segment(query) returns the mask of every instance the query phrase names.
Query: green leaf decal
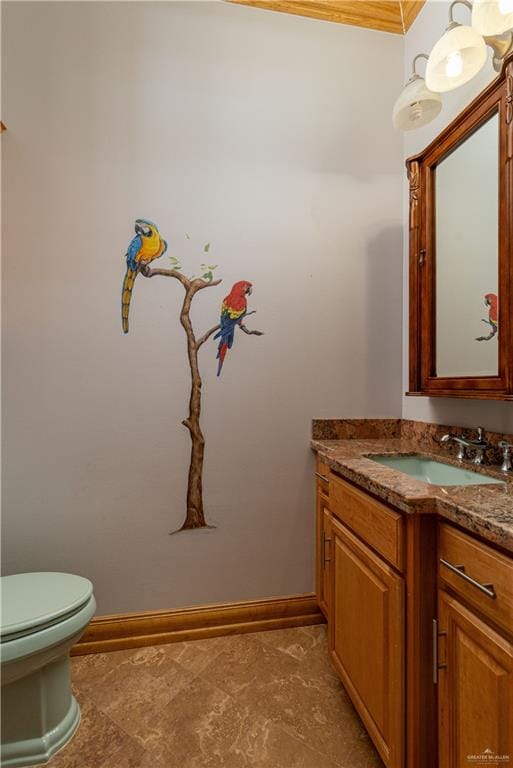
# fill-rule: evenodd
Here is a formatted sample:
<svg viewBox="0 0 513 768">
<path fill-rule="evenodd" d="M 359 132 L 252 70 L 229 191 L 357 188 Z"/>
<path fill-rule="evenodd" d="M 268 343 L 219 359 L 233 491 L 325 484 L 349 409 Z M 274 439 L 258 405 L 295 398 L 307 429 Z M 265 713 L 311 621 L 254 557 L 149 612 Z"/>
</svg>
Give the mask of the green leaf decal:
<svg viewBox="0 0 513 768">
<path fill-rule="evenodd" d="M 206 244 L 205 245 L 203 250 L 207 253 L 209 251 L 210 247 L 210 242 Z"/>
</svg>

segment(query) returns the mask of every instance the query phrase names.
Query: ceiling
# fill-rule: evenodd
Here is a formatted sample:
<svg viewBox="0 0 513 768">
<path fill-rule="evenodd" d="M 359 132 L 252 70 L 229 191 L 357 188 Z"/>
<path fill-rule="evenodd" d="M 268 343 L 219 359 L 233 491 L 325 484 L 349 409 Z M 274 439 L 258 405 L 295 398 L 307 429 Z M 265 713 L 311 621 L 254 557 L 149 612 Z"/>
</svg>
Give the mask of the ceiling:
<svg viewBox="0 0 513 768">
<path fill-rule="evenodd" d="M 314 18 L 332 22 L 374 29 L 404 35 L 413 22 L 426 0 L 227 0 L 238 4 L 286 13 Z"/>
</svg>

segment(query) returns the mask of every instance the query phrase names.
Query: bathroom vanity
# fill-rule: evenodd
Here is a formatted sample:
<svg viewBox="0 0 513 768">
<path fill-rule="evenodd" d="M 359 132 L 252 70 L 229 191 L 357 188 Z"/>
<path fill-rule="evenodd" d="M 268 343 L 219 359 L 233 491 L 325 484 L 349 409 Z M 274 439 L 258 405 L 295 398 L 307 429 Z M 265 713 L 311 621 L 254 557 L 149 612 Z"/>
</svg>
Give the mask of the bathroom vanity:
<svg viewBox="0 0 513 768">
<path fill-rule="evenodd" d="M 513 759 L 513 482 L 496 468 L 483 467 L 479 471 L 485 484 L 461 486 L 430 485 L 371 459 L 377 453 L 399 456 L 418 452 L 449 466 L 474 470 L 474 465 L 452 458 L 431 434 L 419 441 L 406 436 L 413 426 L 399 419 L 395 428 L 381 429 L 378 422 L 361 422 L 363 437 L 359 437 L 357 422 L 350 422 L 351 439 L 313 439 L 312 445 L 317 454 L 316 479 L 317 530 L 317 592 L 319 605 L 327 620 L 330 658 L 387 768 L 462 768 L 480 760 L 496 766 Z"/>
</svg>

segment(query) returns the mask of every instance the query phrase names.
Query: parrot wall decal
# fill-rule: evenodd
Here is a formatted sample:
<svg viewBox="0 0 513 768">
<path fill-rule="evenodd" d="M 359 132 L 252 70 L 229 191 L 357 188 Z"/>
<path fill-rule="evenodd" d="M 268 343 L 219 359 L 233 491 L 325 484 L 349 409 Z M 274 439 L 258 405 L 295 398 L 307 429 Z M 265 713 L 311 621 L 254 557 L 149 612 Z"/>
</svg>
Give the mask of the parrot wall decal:
<svg viewBox="0 0 513 768">
<path fill-rule="evenodd" d="M 218 364 L 217 377 L 221 374 L 227 351 L 232 347 L 234 338 L 235 326 L 240 325 L 247 312 L 247 305 L 246 296 L 252 294 L 252 283 L 245 281 L 239 281 L 234 284 L 230 292 L 224 299 L 222 303 L 220 321 L 220 329 L 213 339 L 220 339 L 217 354 Z"/>
<path fill-rule="evenodd" d="M 137 219 L 134 226 L 135 234 L 128 247 L 126 255 L 127 266 L 122 289 L 122 325 L 124 334 L 128 333 L 129 327 L 129 310 L 135 278 L 140 270 L 164 254 L 167 249 L 167 243 L 161 236 L 156 225 L 149 220 Z"/>
<path fill-rule="evenodd" d="M 489 340 L 496 336 L 498 331 L 498 296 L 492 293 L 488 293 L 484 297 L 485 304 L 488 308 L 488 318 L 482 320 L 491 327 L 490 333 L 485 336 L 481 336 L 476 338 L 477 341 Z"/>
</svg>

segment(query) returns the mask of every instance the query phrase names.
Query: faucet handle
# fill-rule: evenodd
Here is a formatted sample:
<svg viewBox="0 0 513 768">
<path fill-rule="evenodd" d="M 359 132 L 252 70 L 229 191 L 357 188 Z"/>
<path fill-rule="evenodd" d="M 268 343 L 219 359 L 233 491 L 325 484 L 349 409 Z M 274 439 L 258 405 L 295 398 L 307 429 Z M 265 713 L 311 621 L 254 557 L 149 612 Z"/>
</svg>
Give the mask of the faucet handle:
<svg viewBox="0 0 513 768">
<path fill-rule="evenodd" d="M 511 451 L 513 448 L 513 444 L 507 442 L 503 440 L 498 442 L 498 447 L 502 449 L 503 453 L 503 462 L 501 467 L 502 471 L 507 472 L 511 471 L 513 468 L 511 457 Z"/>
<path fill-rule="evenodd" d="M 475 449 L 475 456 L 473 460 L 473 464 L 479 465 L 485 463 L 486 459 L 486 450 L 491 446 L 485 438 L 485 431 L 483 427 L 476 427 L 475 430 L 477 434 L 477 438 L 470 441 L 472 445 Z"/>
</svg>

